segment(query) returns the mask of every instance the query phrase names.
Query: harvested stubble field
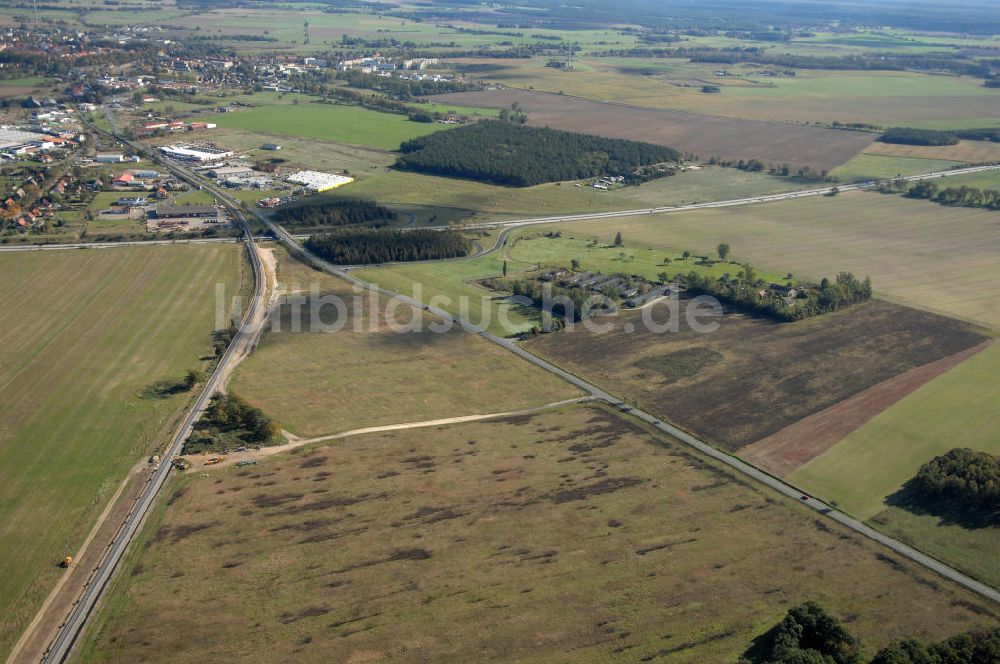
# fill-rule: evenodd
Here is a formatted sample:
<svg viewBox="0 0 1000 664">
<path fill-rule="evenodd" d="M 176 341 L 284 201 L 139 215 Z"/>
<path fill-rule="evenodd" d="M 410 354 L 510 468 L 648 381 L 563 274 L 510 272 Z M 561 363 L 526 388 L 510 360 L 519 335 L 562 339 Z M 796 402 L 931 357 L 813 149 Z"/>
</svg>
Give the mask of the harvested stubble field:
<svg viewBox="0 0 1000 664">
<path fill-rule="evenodd" d="M 960 141 L 957 145 L 937 146 L 924 146 L 893 144 L 878 142 L 873 143 L 864 150 L 864 154 L 869 154 L 902 157 L 947 160 L 974 163 L 1000 161 L 1000 143 L 985 141 Z"/>
<path fill-rule="evenodd" d="M 579 390 L 490 343 L 457 327 L 448 333 L 436 333 L 429 326 L 437 320 L 407 305 L 396 306 L 391 319 L 387 318 L 389 298 L 359 294 L 359 316 L 355 316 L 355 292 L 346 282 L 306 268 L 282 252 L 279 257 L 279 282 L 308 300 L 299 307 L 298 327 L 293 327 L 295 313 L 291 304 L 284 304 L 276 314 L 279 327 L 268 331 L 254 354 L 241 365 L 234 380 L 234 391 L 275 418 L 286 429 L 299 436 L 318 436 L 365 427 L 516 410 L 581 396 Z M 347 306 L 342 329 L 334 332 L 310 331 L 311 289 L 314 282 L 321 296 L 339 296 Z M 396 332 L 390 329 L 389 320 L 404 326 L 415 318 L 422 321 L 422 332 Z M 332 305 L 321 310 L 323 324 L 334 325 L 338 314 Z M 378 315 L 370 316 L 373 297 Z"/>
<path fill-rule="evenodd" d="M 767 163 L 789 164 L 795 169 L 806 165 L 817 171 L 830 170 L 844 163 L 869 145 L 873 139 L 870 134 L 788 124 L 720 117 L 637 107 L 554 94 L 507 89 L 496 91 L 461 92 L 434 97 L 436 102 L 494 108 L 507 108 L 517 102 L 527 114 L 529 124 L 598 135 L 651 142 L 698 155 L 704 160 L 714 156 L 730 159 L 759 159 Z"/>
<path fill-rule="evenodd" d="M 0 302 L 6 321 L 0 335 L 0 472 L 0 657 L 4 656 L 57 579 L 66 572 L 55 566 L 66 554 L 73 554 L 131 467 L 164 440 L 193 396 L 192 392 L 170 389 L 190 370 L 205 367 L 204 356 L 211 355 L 216 283 L 223 283 L 231 295 L 248 279 L 241 245 L 215 244 L 160 247 L 125 247 L 96 250 L 28 252 L 0 255 Z"/>
<path fill-rule="evenodd" d="M 733 661 L 754 636 L 779 620 L 789 606 L 813 598 L 849 622 L 871 652 L 894 637 L 942 637 L 995 618 L 991 607 L 855 535 L 814 518 L 800 506 L 738 480 L 719 467 L 601 407 L 589 405 L 490 422 L 355 437 L 331 446 L 305 448 L 251 470 L 233 468 L 178 479 L 166 506 L 147 527 L 84 654 L 83 661 L 395 662 L 514 661 L 520 662 Z"/>
<path fill-rule="evenodd" d="M 590 331 L 581 325 L 527 342 L 527 348 L 619 394 L 636 400 L 641 406 L 726 449 L 734 451 L 896 375 L 978 344 L 985 338 L 968 325 L 945 317 L 878 301 L 794 323 L 776 323 L 740 314 L 726 313 L 715 332 L 698 334 L 682 320 L 679 332 L 658 333 L 647 330 L 638 312 L 625 313 L 607 322 L 612 329 L 602 334 Z M 653 315 L 661 323 L 668 317 L 665 306 Z M 688 300 L 680 300 L 681 317 Z"/>
<path fill-rule="evenodd" d="M 819 280 L 844 270 L 871 277 L 877 294 L 913 306 L 947 314 L 996 328 L 1000 326 L 1000 309 L 995 305 L 1000 292 L 1000 235 L 996 232 L 998 217 L 995 211 L 941 206 L 927 201 L 874 193 L 848 193 L 833 197 L 820 197 L 730 208 L 560 224 L 557 228 L 606 237 L 622 231 L 627 251 L 630 244 L 671 249 L 686 247 L 702 253 L 712 253 L 719 242 L 730 243 L 735 261 L 747 261 L 760 268 Z M 947 186 L 947 178 L 938 183 Z"/>
</svg>

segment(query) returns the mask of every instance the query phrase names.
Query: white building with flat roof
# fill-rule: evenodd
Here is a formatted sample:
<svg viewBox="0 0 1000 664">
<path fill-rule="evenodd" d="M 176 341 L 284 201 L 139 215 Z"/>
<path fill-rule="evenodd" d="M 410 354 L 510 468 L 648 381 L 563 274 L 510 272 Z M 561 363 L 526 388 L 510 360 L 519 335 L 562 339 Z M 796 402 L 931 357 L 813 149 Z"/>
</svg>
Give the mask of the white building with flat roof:
<svg viewBox="0 0 1000 664">
<path fill-rule="evenodd" d="M 302 185 L 311 191 L 320 192 L 336 188 L 354 181 L 354 179 L 348 176 L 312 171 L 299 171 L 288 176 L 286 179 L 290 183 Z"/>
<path fill-rule="evenodd" d="M 173 145 L 163 146 L 159 148 L 165 156 L 182 161 L 191 161 L 202 162 L 213 161 L 227 158 L 233 156 L 234 152 L 215 148 L 188 146 L 187 145 Z"/>
</svg>

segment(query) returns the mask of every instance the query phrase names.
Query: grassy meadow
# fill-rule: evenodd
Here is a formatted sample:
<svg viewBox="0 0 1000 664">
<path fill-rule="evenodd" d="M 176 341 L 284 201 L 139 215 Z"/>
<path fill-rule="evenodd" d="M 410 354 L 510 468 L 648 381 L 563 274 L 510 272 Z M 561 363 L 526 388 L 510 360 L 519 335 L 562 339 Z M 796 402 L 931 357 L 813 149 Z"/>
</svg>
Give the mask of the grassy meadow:
<svg viewBox="0 0 1000 664">
<path fill-rule="evenodd" d="M 468 661 L 552 662 L 628 662 L 649 658 L 685 663 L 734 661 L 754 637 L 781 619 L 789 606 L 812 598 L 846 621 L 871 653 L 893 638 L 937 638 L 992 621 L 994 608 L 852 533 L 820 520 L 795 502 L 735 478 L 719 465 L 603 407 L 564 407 L 533 415 L 434 428 L 359 436 L 270 458 L 253 469 L 226 468 L 172 479 L 170 498 L 147 525 L 79 658 L 81 662 L 199 662 L 209 658 L 251 662 Z"/>
<path fill-rule="evenodd" d="M 285 253 L 279 253 L 279 283 L 308 293 L 314 282 L 320 294 L 339 294 L 349 306 L 343 329 L 332 333 L 308 332 L 308 315 L 303 313 L 301 332 L 292 331 L 293 310 L 286 305 L 278 314 L 282 327 L 267 333 L 254 355 L 243 362 L 234 379 L 233 390 L 274 417 L 284 428 L 303 438 L 363 427 L 514 410 L 579 397 L 577 389 L 515 357 L 495 345 L 457 328 L 443 335 L 427 328 L 435 319 L 404 305 L 391 317 L 392 322 L 404 325 L 415 319 L 423 321 L 423 332 L 394 332 L 389 328 L 388 297 L 377 298 L 378 318 L 369 315 L 370 295 L 363 298 L 362 316 L 355 316 L 352 290 L 345 282 L 295 264 L 285 268 L 292 259 Z M 332 325 L 336 316 L 330 307 L 322 320 Z"/>
<path fill-rule="evenodd" d="M 231 295 L 248 279 L 240 245 L 205 245 L 0 254 L 5 279 L 0 289 L 0 300 L 9 322 L 0 333 L 0 397 L 6 405 L 0 418 L 0 546 L 0 654 L 5 653 L 63 571 L 55 566 L 66 554 L 73 554 L 129 469 L 164 442 L 193 396 L 190 392 L 167 396 L 151 391 L 162 381 L 180 381 L 186 371 L 204 366 L 203 357 L 212 353 L 216 283 L 223 283 Z"/>
<path fill-rule="evenodd" d="M 293 136 L 309 139 L 316 139 L 391 150 L 397 149 L 402 142 L 420 136 L 446 129 L 446 125 L 438 123 L 422 123 L 409 120 L 406 116 L 378 112 L 354 106 L 315 103 L 271 104 L 224 114 L 200 115 L 199 120 L 217 123 L 219 127 L 248 130 L 272 137 Z"/>
</svg>

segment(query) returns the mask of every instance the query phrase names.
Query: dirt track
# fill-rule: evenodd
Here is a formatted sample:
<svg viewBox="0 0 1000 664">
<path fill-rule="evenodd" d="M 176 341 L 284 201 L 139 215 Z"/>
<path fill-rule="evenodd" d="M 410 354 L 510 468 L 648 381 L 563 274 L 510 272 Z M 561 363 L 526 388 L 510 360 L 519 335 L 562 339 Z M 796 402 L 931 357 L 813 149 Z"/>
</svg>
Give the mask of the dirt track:
<svg viewBox="0 0 1000 664">
<path fill-rule="evenodd" d="M 989 346 L 993 341 L 986 341 L 976 346 L 896 376 L 871 387 L 839 403 L 795 423 L 741 450 L 740 458 L 778 477 L 784 477 L 831 447 L 874 417 L 936 377 L 941 375 Z"/>
<path fill-rule="evenodd" d="M 776 122 L 736 119 L 674 111 L 657 110 L 541 92 L 507 89 L 503 90 L 454 93 L 433 97 L 434 102 L 474 107 L 507 108 L 517 102 L 528 115 L 528 124 L 610 137 L 645 141 L 671 147 L 683 152 L 693 153 L 706 160 L 713 156 L 729 159 L 760 159 L 766 163 L 789 164 L 794 170 L 807 165 L 815 170 L 829 170 L 844 163 L 872 143 L 872 134 Z"/>
</svg>

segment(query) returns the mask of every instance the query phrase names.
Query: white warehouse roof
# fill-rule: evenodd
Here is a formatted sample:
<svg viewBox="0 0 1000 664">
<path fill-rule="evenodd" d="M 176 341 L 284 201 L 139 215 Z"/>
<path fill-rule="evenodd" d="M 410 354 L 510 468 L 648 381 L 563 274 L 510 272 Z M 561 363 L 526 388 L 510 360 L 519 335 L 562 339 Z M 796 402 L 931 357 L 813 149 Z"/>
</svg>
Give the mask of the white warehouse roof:
<svg viewBox="0 0 1000 664">
<path fill-rule="evenodd" d="M 311 190 L 316 192 L 320 192 L 339 187 L 353 181 L 351 177 L 314 171 L 300 171 L 290 175 L 286 178 L 288 182 L 302 185 Z"/>
</svg>

